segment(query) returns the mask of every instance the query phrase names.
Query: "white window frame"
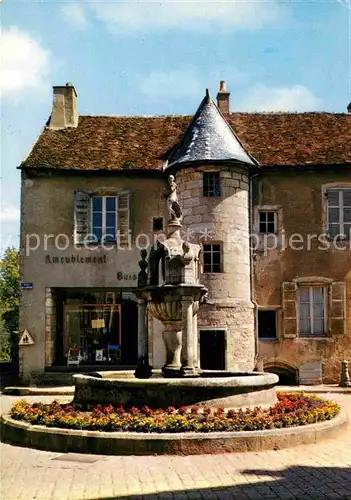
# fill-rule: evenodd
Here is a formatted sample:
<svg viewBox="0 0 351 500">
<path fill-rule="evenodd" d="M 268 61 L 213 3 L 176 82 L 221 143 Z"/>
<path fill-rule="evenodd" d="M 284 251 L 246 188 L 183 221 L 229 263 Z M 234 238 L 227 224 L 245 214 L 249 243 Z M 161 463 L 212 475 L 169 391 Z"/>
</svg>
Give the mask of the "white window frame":
<svg viewBox="0 0 351 500">
<path fill-rule="evenodd" d="M 299 335 L 302 337 L 323 337 L 327 335 L 328 321 L 328 287 L 321 285 L 311 285 L 307 284 L 305 285 L 300 285 L 298 289 L 298 309 L 299 331 Z M 321 289 L 323 292 L 323 300 L 324 298 L 323 307 L 323 333 L 314 333 L 314 311 L 313 290 L 317 288 Z M 309 313 L 310 331 L 309 333 L 301 332 L 301 289 L 308 289 L 309 293 Z"/>
<path fill-rule="evenodd" d="M 211 242 L 213 243 L 209 243 L 203 244 L 203 272 L 209 274 L 213 273 L 214 274 L 218 274 L 223 272 L 222 251 L 222 244 L 218 242 Z M 213 254 L 215 253 L 219 253 L 220 257 L 219 268 L 221 269 L 218 271 L 213 271 L 213 264 L 214 266 L 213 259 Z M 210 264 L 211 270 L 205 270 L 205 254 L 210 254 L 211 258 L 211 262 Z M 213 250 L 213 246 L 216 246 L 214 245 L 219 246 L 219 252 L 214 252 Z M 207 246 L 211 246 L 211 252 L 207 251 L 205 252 L 205 247 L 209 247 Z"/>
<path fill-rule="evenodd" d="M 260 234 L 277 234 L 278 232 L 278 217 L 277 210 L 271 209 L 272 210 L 266 209 L 261 208 L 259 209 L 258 210 L 258 230 Z M 263 232 L 261 231 L 260 224 L 261 226 L 260 215 L 261 213 L 265 213 L 265 214 L 269 213 L 273 213 L 274 217 L 274 231 L 272 232 L 267 231 Z M 265 223 L 267 228 L 269 221 L 268 223 L 267 217 Z"/>
<path fill-rule="evenodd" d="M 326 229 L 329 235 L 330 233 L 330 225 L 339 226 L 339 230 L 338 235 L 344 235 L 345 238 L 348 239 L 350 238 L 350 231 L 347 235 L 344 228 L 345 224 L 350 224 L 350 222 L 344 222 L 344 209 L 351 209 L 351 205 L 349 206 L 344 206 L 343 201 L 343 196 L 345 191 L 351 191 L 351 187 L 344 187 L 326 187 Z M 338 223 L 329 221 L 329 209 L 334 209 L 339 209 L 339 219 Z M 338 205 L 330 205 L 328 195 L 329 191 L 334 191 L 338 192 Z"/>
<path fill-rule="evenodd" d="M 102 231 L 101 240 L 99 238 L 98 241 L 101 241 L 107 236 L 106 229 L 106 198 L 115 198 L 115 239 L 107 240 L 106 243 L 115 243 L 118 238 L 118 196 L 110 195 L 92 195 L 91 202 L 91 231 L 95 238 L 96 237 L 94 232 L 93 217 L 94 212 L 93 207 L 93 200 L 98 198 L 102 198 Z"/>
</svg>

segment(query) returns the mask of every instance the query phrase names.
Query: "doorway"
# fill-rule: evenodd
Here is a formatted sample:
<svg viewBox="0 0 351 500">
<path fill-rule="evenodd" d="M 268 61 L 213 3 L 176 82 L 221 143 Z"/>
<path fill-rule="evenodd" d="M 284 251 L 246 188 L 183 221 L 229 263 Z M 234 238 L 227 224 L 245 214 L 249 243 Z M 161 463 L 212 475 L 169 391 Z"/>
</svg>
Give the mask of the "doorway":
<svg viewBox="0 0 351 500">
<path fill-rule="evenodd" d="M 210 370 L 225 370 L 225 330 L 200 330 L 200 365 L 201 369 Z"/>
</svg>

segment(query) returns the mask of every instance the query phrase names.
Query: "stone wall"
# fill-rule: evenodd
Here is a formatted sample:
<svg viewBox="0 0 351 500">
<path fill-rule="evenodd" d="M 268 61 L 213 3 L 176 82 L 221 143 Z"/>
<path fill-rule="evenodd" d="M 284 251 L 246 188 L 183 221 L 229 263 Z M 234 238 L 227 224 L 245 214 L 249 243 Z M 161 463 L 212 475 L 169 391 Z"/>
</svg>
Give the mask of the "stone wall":
<svg viewBox="0 0 351 500">
<path fill-rule="evenodd" d="M 177 173 L 176 179 L 180 201 L 183 212 L 183 222 L 185 233 L 189 240 L 196 243 L 222 243 L 222 273 L 203 273 L 200 280 L 209 290 L 209 303 L 200 309 L 198 320 L 198 326 L 221 328 L 226 331 L 226 368 L 232 370 L 250 370 L 254 368 L 255 346 L 254 311 L 251 299 L 251 285 L 249 238 L 249 182 L 246 170 L 239 168 L 228 168 L 213 166 L 200 166 L 202 167 L 183 169 Z M 221 197 L 203 197 L 203 171 L 220 171 Z"/>
</svg>

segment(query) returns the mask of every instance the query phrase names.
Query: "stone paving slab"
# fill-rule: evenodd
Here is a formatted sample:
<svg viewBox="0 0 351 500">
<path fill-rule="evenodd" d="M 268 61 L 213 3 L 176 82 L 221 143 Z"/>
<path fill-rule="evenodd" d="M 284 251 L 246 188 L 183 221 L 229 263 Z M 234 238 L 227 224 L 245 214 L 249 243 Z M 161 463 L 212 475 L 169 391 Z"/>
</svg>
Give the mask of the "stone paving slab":
<svg viewBox="0 0 351 500">
<path fill-rule="evenodd" d="M 313 445 L 300 446 L 284 450 L 214 455 L 180 456 L 130 456 L 124 457 L 52 453 L 1 444 L 0 454 L 1 466 L 1 479 L 0 500 L 30 499 L 43 500 L 110 500 L 114 499 L 145 500 L 162 499 L 181 500 L 219 499 L 252 500 L 267 498 L 274 499 L 351 499 L 351 426 L 340 438 Z M 349 394 L 333 393 L 332 398 L 342 404 L 351 417 L 351 398 Z M 18 398 L 3 396 L 1 403 L 3 413 Z M 28 397 L 28 400 L 51 401 L 52 397 Z M 59 397 L 60 402 L 68 402 L 69 398 Z"/>
</svg>

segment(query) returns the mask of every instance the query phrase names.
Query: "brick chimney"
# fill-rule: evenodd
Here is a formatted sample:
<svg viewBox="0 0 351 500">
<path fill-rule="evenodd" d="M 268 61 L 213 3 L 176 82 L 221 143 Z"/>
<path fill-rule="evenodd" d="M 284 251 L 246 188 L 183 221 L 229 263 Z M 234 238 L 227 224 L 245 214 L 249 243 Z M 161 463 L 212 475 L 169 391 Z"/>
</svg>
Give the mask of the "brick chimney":
<svg viewBox="0 0 351 500">
<path fill-rule="evenodd" d="M 53 106 L 51 116 L 49 122 L 49 128 L 56 129 L 63 129 L 69 127 L 77 127 L 78 123 L 77 96 L 74 86 L 70 83 L 66 83 L 66 86 L 53 86 Z"/>
<path fill-rule="evenodd" d="M 229 100 L 230 92 L 227 91 L 225 80 L 220 82 L 220 87 L 219 91 L 217 95 L 217 105 L 219 109 L 223 115 L 228 115 L 229 113 Z"/>
</svg>

